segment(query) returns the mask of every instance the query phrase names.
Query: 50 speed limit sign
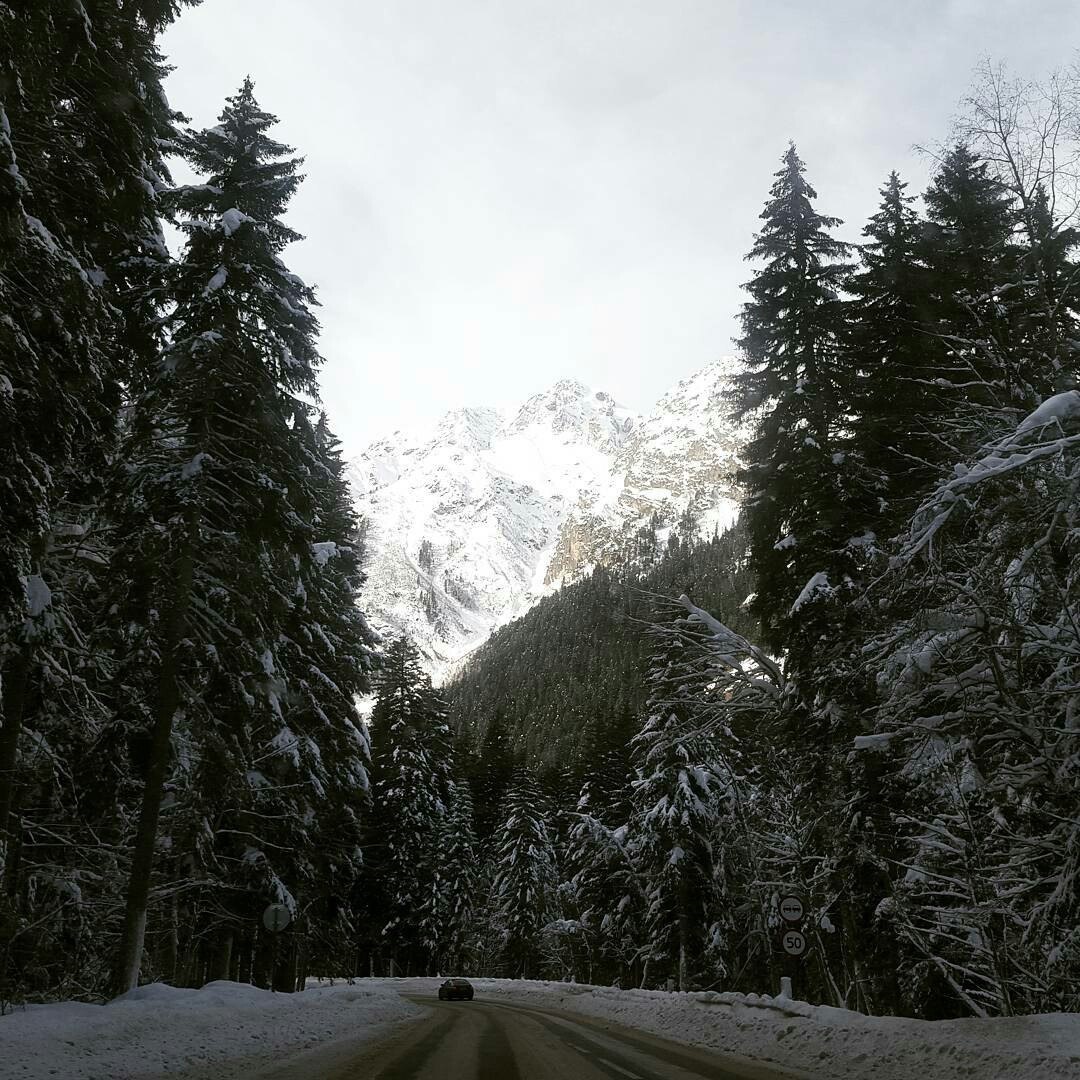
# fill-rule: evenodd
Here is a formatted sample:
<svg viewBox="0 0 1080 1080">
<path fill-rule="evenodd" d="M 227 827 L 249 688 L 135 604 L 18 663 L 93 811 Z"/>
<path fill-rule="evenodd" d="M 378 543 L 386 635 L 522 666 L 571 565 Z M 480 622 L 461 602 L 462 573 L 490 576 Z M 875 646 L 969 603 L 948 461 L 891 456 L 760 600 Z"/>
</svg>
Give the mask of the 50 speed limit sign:
<svg viewBox="0 0 1080 1080">
<path fill-rule="evenodd" d="M 807 942 L 805 937 L 799 930 L 788 930 L 784 932 L 781 941 L 783 950 L 789 955 L 797 957 L 803 955 L 807 947 Z"/>
</svg>

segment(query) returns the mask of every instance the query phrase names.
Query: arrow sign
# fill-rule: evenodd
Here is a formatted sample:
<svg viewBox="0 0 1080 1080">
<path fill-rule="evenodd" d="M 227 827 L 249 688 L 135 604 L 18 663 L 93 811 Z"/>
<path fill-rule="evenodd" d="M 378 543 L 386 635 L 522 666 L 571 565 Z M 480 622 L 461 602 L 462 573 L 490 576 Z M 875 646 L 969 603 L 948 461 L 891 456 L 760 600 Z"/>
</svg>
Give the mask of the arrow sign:
<svg viewBox="0 0 1080 1080">
<path fill-rule="evenodd" d="M 804 954 L 807 947 L 807 943 L 806 939 L 802 933 L 796 930 L 788 930 L 783 935 L 781 944 L 785 952 L 789 955 L 797 957 Z"/>
<path fill-rule="evenodd" d="M 779 908 L 782 918 L 788 922 L 799 922 L 804 917 L 804 906 L 801 900 L 797 896 L 791 895 L 787 895 L 781 899 Z"/>
</svg>

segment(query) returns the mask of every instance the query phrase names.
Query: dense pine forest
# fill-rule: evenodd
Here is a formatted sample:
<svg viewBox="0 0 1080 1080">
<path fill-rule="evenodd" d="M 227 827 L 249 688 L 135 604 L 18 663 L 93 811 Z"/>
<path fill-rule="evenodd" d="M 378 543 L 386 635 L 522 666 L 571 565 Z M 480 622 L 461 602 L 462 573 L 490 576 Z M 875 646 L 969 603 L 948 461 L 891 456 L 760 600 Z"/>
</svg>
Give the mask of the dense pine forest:
<svg viewBox="0 0 1080 1080">
<path fill-rule="evenodd" d="M 807 1001 L 929 1018 L 1080 1010 L 1080 170 L 1080 71 L 1027 85 L 988 65 L 979 74 L 920 195 L 892 172 L 858 244 L 843 240 L 794 145 L 783 151 L 750 252 L 735 415 L 753 424 L 741 471 L 742 517 L 728 533 L 700 536 L 691 517 L 645 524 L 622 560 L 561 589 L 485 643 L 446 687 L 434 688 L 409 640 L 375 635 L 363 615 L 365 534 L 353 508 L 341 449 L 319 404 L 317 296 L 284 261 L 298 234 L 285 222 L 303 160 L 273 136 L 275 122 L 241 74 L 214 127 L 199 131 L 165 101 L 158 37 L 186 5 L 175 0 L 0 5 L 0 1003 L 103 999 L 155 979 L 193 987 L 218 977 L 293 990 L 309 974 L 489 974 L 639 986 L 772 992 L 787 974 Z M 779 898 L 801 897 L 808 951 L 796 961 L 781 953 Z M 270 903 L 287 909 L 289 929 L 275 935 L 260 920 Z M 198 183 L 173 184 L 177 161 L 196 171 Z M 183 237 L 175 252 L 164 241 L 167 222 Z"/>
<path fill-rule="evenodd" d="M 32 4 L 0 9 L 2 290 L 0 645 L 4 723 L 0 737 L 0 1001 L 119 993 L 149 977 L 192 983 L 230 974 L 292 986 L 296 976 L 256 921 L 269 901 L 289 906 L 305 952 L 327 963 L 351 928 L 348 889 L 360 866 L 359 831 L 368 783 L 369 743 L 355 701 L 369 689 L 375 640 L 355 602 L 363 551 L 336 441 L 318 407 L 315 296 L 280 257 L 298 236 L 282 219 L 300 179 L 298 157 L 271 136 L 275 118 L 260 108 L 250 79 L 223 106 L 218 126 L 191 131 L 165 101 L 156 37 L 179 12 L 178 3 L 103 3 L 91 5 Z M 174 187 L 167 162 L 179 158 L 196 168 L 204 182 Z M 180 257 L 171 257 L 163 238 L 164 221 L 177 223 L 186 240 Z"/>
</svg>

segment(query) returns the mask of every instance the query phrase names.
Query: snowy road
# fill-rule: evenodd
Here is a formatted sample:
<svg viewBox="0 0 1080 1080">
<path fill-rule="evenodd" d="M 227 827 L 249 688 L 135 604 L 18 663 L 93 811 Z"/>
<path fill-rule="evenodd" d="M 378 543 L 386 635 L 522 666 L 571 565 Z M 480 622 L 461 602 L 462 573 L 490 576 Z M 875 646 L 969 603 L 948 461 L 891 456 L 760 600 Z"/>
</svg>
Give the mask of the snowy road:
<svg viewBox="0 0 1080 1080">
<path fill-rule="evenodd" d="M 505 1080 L 720 1080 L 790 1080 L 799 1075 L 728 1059 L 604 1021 L 594 1021 L 548 1009 L 480 999 L 470 1003 L 445 1003 L 426 997 L 408 995 L 410 1000 L 431 1010 L 428 1015 L 386 1042 L 351 1049 L 341 1042 L 323 1054 L 309 1053 L 259 1074 L 257 1080 Z"/>
</svg>

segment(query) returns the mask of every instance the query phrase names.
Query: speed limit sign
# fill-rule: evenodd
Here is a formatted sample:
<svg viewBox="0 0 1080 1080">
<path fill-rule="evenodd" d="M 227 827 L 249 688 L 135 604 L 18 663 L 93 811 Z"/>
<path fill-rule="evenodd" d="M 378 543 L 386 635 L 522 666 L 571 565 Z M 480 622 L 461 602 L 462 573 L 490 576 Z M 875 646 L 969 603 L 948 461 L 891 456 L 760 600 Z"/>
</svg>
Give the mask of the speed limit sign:
<svg viewBox="0 0 1080 1080">
<path fill-rule="evenodd" d="M 794 930 L 789 930 L 784 932 L 781 943 L 784 950 L 788 955 L 798 957 L 805 953 L 807 946 L 807 942 L 805 937 L 800 931 Z"/>
</svg>

